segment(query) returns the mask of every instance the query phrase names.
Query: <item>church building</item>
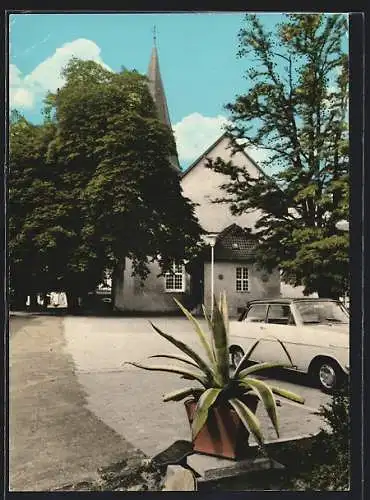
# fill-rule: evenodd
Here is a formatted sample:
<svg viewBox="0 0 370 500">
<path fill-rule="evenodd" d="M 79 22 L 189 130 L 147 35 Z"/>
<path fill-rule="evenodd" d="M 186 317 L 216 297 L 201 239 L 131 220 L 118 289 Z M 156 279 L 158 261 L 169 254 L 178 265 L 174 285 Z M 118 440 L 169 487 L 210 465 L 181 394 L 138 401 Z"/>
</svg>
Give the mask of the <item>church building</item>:
<svg viewBox="0 0 370 500">
<path fill-rule="evenodd" d="M 125 259 L 121 278 L 115 281 L 113 293 L 113 308 L 127 312 L 170 313 L 179 310 L 173 300 L 174 296 L 190 309 L 197 311 L 203 303 L 209 308 L 211 304 L 211 289 L 217 298 L 222 290 L 227 292 L 230 316 L 235 317 L 249 300 L 268 297 L 279 297 L 281 289 L 279 270 L 269 273 L 257 269 L 250 261 L 254 246 L 253 231 L 260 215 L 257 210 L 234 217 L 226 204 L 216 204 L 211 201 L 222 195 L 221 186 L 226 180 L 224 175 L 211 170 L 206 166 L 207 158 L 214 159 L 218 156 L 229 162 L 231 158 L 231 143 L 223 133 L 186 171 L 182 172 L 177 155 L 171 158 L 172 167 L 178 171 L 184 196 L 196 203 L 195 213 L 203 229 L 207 232 L 206 242 L 210 245 L 198 261 L 187 266 L 173 264 L 173 272 L 159 278 L 160 268 L 157 262 L 149 265 L 150 272 L 142 287 L 139 277 L 132 276 L 132 264 L 129 258 Z M 150 92 L 156 105 L 159 118 L 172 130 L 165 93 L 160 71 L 157 47 L 153 46 L 147 75 Z M 246 152 L 237 152 L 232 158 L 233 163 L 248 170 L 251 176 L 259 177 L 265 174 Z"/>
</svg>

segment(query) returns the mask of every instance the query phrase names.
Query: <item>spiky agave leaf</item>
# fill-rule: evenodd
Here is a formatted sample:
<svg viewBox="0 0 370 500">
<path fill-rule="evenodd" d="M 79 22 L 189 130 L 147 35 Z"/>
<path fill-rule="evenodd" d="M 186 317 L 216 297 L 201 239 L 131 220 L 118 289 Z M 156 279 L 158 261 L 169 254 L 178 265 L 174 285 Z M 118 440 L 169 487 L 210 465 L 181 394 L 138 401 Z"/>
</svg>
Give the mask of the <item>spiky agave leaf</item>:
<svg viewBox="0 0 370 500">
<path fill-rule="evenodd" d="M 305 399 L 299 395 L 296 394 L 290 391 L 283 389 L 282 388 L 270 385 L 271 386 L 269 386 L 273 393 L 292 401 L 302 404 L 306 403 L 305 402 Z"/>
<path fill-rule="evenodd" d="M 216 356 L 218 368 L 221 378 L 222 384 L 227 384 L 230 378 L 229 371 L 229 360 L 228 337 L 225 323 L 225 319 L 218 305 L 215 300 L 215 302 L 212 320 L 212 325 L 215 349 Z"/>
<path fill-rule="evenodd" d="M 285 353 L 289 361 L 291 366 L 293 366 L 293 362 L 289 352 L 284 344 L 278 337 L 274 336 L 270 336 L 265 339 L 270 338 L 272 338 L 278 342 L 281 346 Z"/>
<path fill-rule="evenodd" d="M 211 368 L 207 364 L 193 349 L 188 346 L 183 342 L 162 331 L 151 322 L 150 323 L 153 328 L 158 334 L 166 339 L 181 350 L 183 352 L 193 359 L 208 378 L 210 384 L 219 386 L 217 376 Z"/>
<path fill-rule="evenodd" d="M 175 360 L 183 362 L 199 369 L 201 368 L 193 361 L 185 356 L 177 355 L 161 354 L 157 354 L 159 355 L 153 355 L 149 356 L 149 360 L 151 358 L 163 358 Z"/>
<path fill-rule="evenodd" d="M 238 415 L 241 420 L 243 424 L 254 436 L 259 444 L 263 446 L 263 435 L 262 435 L 260 423 L 257 418 L 254 414 L 243 402 L 236 398 L 231 398 L 229 402 Z"/>
<path fill-rule="evenodd" d="M 274 368 L 286 368 L 287 366 L 286 364 L 269 362 L 263 362 L 265 363 L 260 363 L 256 365 L 254 365 L 243 370 L 239 373 L 237 379 L 242 380 L 247 376 L 253 373 L 263 370 Z"/>
<path fill-rule="evenodd" d="M 211 346 L 214 359 L 217 360 L 216 352 L 215 349 L 213 331 L 213 327 L 212 322 L 210 316 L 209 316 L 204 304 L 202 304 L 202 308 L 204 317 L 206 319 L 210 333 L 211 333 Z"/>
<path fill-rule="evenodd" d="M 192 427 L 192 436 L 194 440 L 206 422 L 208 417 L 208 413 L 210 408 L 214 403 L 221 391 L 221 389 L 217 388 L 210 388 L 203 392 L 197 403 L 194 414 L 193 418 Z"/>
<path fill-rule="evenodd" d="M 197 334 L 206 352 L 208 358 L 212 365 L 215 363 L 215 359 L 209 343 L 204 332 L 203 331 L 199 323 L 193 315 L 175 298 L 174 299 L 175 302 L 185 315 L 192 323 Z"/>
<path fill-rule="evenodd" d="M 244 364 L 248 361 L 251 355 L 260 342 L 259 338 L 258 340 L 254 342 L 254 343 L 249 350 L 245 353 L 240 361 L 237 366 L 233 375 L 233 377 L 234 379 L 238 377 L 239 374 L 242 369 Z"/>
<path fill-rule="evenodd" d="M 190 387 L 192 388 L 181 389 L 173 391 L 164 395 L 163 400 L 164 402 L 173 401 L 180 401 L 186 397 L 192 395 L 194 396 L 198 394 L 203 393 L 203 389 Z"/>
<path fill-rule="evenodd" d="M 291 357 L 287 349 L 283 343 L 280 339 L 274 336 L 267 336 L 269 337 L 264 337 L 259 339 L 255 341 L 251 347 L 244 355 L 237 366 L 233 376 L 234 378 L 237 377 L 246 361 L 249 360 L 250 357 L 258 345 L 258 344 L 264 340 L 269 340 L 267 339 L 272 338 L 278 342 L 281 346 L 286 354 L 291 365 L 293 366 L 293 362 Z"/>
<path fill-rule="evenodd" d="M 209 316 L 206 308 L 204 304 L 202 304 L 202 308 L 204 316 L 207 321 L 208 327 L 210 332 L 212 332 L 212 325 L 210 316 Z"/>
<path fill-rule="evenodd" d="M 274 396 L 272 391 L 266 383 L 260 380 L 249 377 L 246 381 L 242 382 L 242 385 L 247 388 L 252 388 L 258 396 L 263 403 L 267 413 L 276 431 L 277 437 L 279 437 L 279 429 L 277 412 L 277 408 Z"/>
<path fill-rule="evenodd" d="M 198 374 L 185 368 L 181 368 L 176 366 L 156 365 L 144 365 L 140 363 L 134 362 L 126 362 L 123 364 L 129 364 L 142 369 L 150 371 L 159 371 L 173 373 L 181 375 L 184 375 L 187 379 L 192 380 L 196 380 L 200 382 L 206 388 L 208 384 L 208 378 L 202 374 Z"/>
</svg>

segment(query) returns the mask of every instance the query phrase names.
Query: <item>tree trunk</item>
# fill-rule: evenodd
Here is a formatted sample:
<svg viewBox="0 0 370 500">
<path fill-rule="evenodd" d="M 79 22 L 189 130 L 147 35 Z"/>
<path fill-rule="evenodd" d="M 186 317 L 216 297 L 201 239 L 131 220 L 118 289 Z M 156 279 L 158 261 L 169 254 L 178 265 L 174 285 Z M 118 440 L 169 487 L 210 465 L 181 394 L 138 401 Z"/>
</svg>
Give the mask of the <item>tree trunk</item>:
<svg viewBox="0 0 370 500">
<path fill-rule="evenodd" d="M 188 271 L 191 276 L 191 286 L 190 299 L 189 306 L 191 310 L 202 305 L 204 301 L 204 260 L 197 259 L 188 270 Z"/>
<path fill-rule="evenodd" d="M 79 304 L 78 295 L 73 291 L 70 290 L 65 292 L 66 293 L 68 310 L 70 312 L 75 312 L 79 310 Z"/>
<path fill-rule="evenodd" d="M 79 298 L 79 309 L 81 309 L 85 310 L 90 308 L 91 298 L 91 294 L 88 292 L 81 292 L 81 294 Z"/>
<path fill-rule="evenodd" d="M 323 285 L 319 287 L 318 286 L 317 292 L 319 297 L 322 298 L 336 299 L 336 301 L 339 297 L 338 293 L 334 292 L 330 286 L 328 285 Z"/>
<path fill-rule="evenodd" d="M 124 256 L 120 263 L 116 265 L 112 272 L 111 285 L 111 306 L 114 311 L 115 307 L 115 301 L 117 290 L 120 289 L 122 294 L 124 287 L 124 277 L 125 265 L 126 261 Z"/>
<path fill-rule="evenodd" d="M 15 291 L 13 295 L 9 298 L 9 308 L 12 310 L 18 310 L 22 311 L 26 310 L 27 305 L 26 307 L 27 296 L 24 292 L 16 291 Z"/>
<path fill-rule="evenodd" d="M 49 295 L 48 297 L 47 292 L 43 292 L 42 296 L 43 298 L 43 310 L 45 310 L 46 311 L 49 304 Z"/>
<path fill-rule="evenodd" d="M 111 280 L 111 303 L 113 310 L 115 307 L 115 297 L 117 282 L 118 276 L 118 272 L 117 265 L 113 270 Z"/>
<path fill-rule="evenodd" d="M 39 305 L 37 299 L 37 293 L 31 293 L 30 296 L 30 310 L 33 311 L 37 311 L 39 307 Z"/>
</svg>

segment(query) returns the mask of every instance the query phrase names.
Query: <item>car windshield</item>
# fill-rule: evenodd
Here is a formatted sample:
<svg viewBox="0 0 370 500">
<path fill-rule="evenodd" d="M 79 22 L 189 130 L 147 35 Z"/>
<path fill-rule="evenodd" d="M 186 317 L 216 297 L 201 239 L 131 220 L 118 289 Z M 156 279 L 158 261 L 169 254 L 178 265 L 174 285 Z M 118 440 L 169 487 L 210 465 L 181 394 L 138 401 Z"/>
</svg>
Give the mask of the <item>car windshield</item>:
<svg viewBox="0 0 370 500">
<path fill-rule="evenodd" d="M 306 302 L 296 303 L 295 306 L 299 313 L 304 324 L 321 324 L 334 323 L 349 324 L 349 317 L 346 310 L 339 302 L 331 301 L 316 301 L 314 302 Z"/>
</svg>

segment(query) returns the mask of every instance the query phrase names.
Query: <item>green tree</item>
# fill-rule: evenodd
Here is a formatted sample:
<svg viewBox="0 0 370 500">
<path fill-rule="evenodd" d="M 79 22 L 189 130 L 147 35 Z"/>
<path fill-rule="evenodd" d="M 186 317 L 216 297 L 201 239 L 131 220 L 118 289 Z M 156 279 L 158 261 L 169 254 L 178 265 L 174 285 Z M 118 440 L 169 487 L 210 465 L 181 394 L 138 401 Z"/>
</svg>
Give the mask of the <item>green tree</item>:
<svg viewBox="0 0 370 500">
<path fill-rule="evenodd" d="M 45 157 L 48 144 L 54 133 L 52 124 L 48 124 L 36 126 L 29 123 L 20 113 L 12 112 L 10 123 L 10 150 L 8 175 L 9 255 L 10 286 L 18 307 L 24 307 L 27 295 L 31 295 L 31 306 L 36 306 L 36 293 L 49 290 L 50 273 L 48 268 L 50 261 L 49 251 L 52 244 L 53 233 L 57 232 L 58 228 L 53 222 L 55 218 L 58 191 L 55 186 L 54 171 L 45 164 Z"/>
<path fill-rule="evenodd" d="M 277 266 L 281 269 L 285 280 L 295 285 L 304 284 L 306 294 L 317 291 L 320 296 L 338 297 L 346 288 L 348 269 L 348 234 L 338 233 L 335 227 L 336 221 L 348 217 L 348 132 L 347 128 L 348 100 L 348 58 L 344 45 L 347 23 L 344 15 L 307 14 L 290 14 L 270 33 L 264 28 L 258 15 L 247 15 L 245 23 L 239 34 L 239 57 L 244 58 L 249 65 L 246 75 L 248 87 L 243 95 L 236 96 L 236 101 L 225 106 L 231 116 L 231 124 L 228 128 L 235 150 L 251 146 L 267 154 L 261 165 L 267 174 L 255 180 L 242 169 L 220 159 L 209 163 L 210 168 L 227 175 L 228 179 L 223 186 L 225 195 L 214 202 L 228 202 L 234 215 L 258 208 L 262 214 L 256 226 L 260 242 L 255 255 L 256 262 L 261 266 L 271 269 Z"/>
<path fill-rule="evenodd" d="M 154 104 L 149 92 L 146 79 L 137 73 L 124 70 L 120 73 L 114 73 L 93 62 L 74 59 L 66 66 L 63 73 L 66 83 L 58 92 L 47 97 L 45 111 L 48 120 L 55 124 L 56 132 L 54 140 L 49 144 L 48 161 L 52 164 L 62 166 L 58 182 L 61 190 L 68 199 L 76 235 L 76 247 L 68 256 L 68 264 L 64 267 L 69 270 L 64 276 L 62 282 L 71 295 L 73 290 L 87 282 L 88 290 L 92 288 L 91 277 L 97 286 L 105 269 L 118 270 L 123 258 L 127 256 L 133 259 L 136 273 L 144 278 L 148 271 L 147 265 L 149 260 L 161 256 L 160 261 L 164 269 L 174 260 L 190 258 L 197 249 L 201 229 L 194 215 L 193 206 L 190 201 L 182 196 L 178 173 L 172 169 L 169 159 L 176 149 L 171 132 L 158 120 Z"/>
</svg>

